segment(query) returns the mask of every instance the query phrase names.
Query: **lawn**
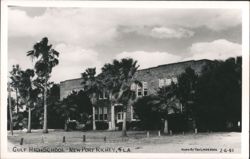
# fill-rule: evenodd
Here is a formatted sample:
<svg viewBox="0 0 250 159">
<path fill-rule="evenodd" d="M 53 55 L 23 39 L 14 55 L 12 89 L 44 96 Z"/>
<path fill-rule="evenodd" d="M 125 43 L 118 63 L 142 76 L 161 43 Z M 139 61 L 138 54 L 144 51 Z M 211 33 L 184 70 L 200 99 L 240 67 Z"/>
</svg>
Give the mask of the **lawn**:
<svg viewBox="0 0 250 159">
<path fill-rule="evenodd" d="M 147 137 L 147 131 L 128 131 L 128 137 L 121 137 L 121 131 L 91 131 L 85 132 L 75 131 L 67 132 L 60 130 L 50 130 L 48 134 L 44 134 L 39 130 L 33 130 L 33 132 L 28 134 L 21 131 L 15 131 L 13 136 L 8 135 L 8 148 L 11 152 L 15 151 L 34 152 L 108 152 L 141 152 L 158 153 L 156 152 L 167 153 L 220 153 L 240 153 L 241 133 L 232 132 L 208 133 L 200 133 L 196 134 L 190 133 L 182 134 L 164 135 L 158 136 L 158 132 L 150 132 L 149 137 Z M 21 138 L 23 138 L 23 145 L 20 145 Z M 86 142 L 83 141 L 83 134 L 86 138 Z M 62 141 L 65 136 L 65 142 Z"/>
</svg>

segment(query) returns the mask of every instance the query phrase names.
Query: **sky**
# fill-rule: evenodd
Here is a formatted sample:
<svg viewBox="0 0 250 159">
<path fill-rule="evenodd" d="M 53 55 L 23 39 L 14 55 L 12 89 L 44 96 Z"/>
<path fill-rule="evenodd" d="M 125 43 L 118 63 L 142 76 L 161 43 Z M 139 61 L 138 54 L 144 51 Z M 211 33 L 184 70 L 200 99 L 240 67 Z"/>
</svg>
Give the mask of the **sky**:
<svg viewBox="0 0 250 159">
<path fill-rule="evenodd" d="M 218 59 L 223 60 L 229 57 L 241 56 L 242 23 L 241 18 L 241 11 L 236 9 L 187 9 L 141 8 L 54 8 L 24 7 L 8 7 L 8 70 L 10 71 L 13 64 L 18 64 L 24 69 L 33 67 L 31 59 L 26 56 L 27 51 L 31 50 L 34 44 L 39 41 L 44 37 L 48 37 L 50 45 L 51 43 L 54 49 L 60 52 L 59 61 L 59 65 L 54 68 L 52 72 L 51 81 L 58 83 L 65 80 L 81 77 L 81 73 L 87 68 L 96 66 L 98 74 L 105 63 L 109 63 L 114 59 L 118 59 L 130 57 L 138 61 L 139 69 L 151 67 L 164 64 L 190 60 L 209 59 L 213 60 Z"/>
</svg>

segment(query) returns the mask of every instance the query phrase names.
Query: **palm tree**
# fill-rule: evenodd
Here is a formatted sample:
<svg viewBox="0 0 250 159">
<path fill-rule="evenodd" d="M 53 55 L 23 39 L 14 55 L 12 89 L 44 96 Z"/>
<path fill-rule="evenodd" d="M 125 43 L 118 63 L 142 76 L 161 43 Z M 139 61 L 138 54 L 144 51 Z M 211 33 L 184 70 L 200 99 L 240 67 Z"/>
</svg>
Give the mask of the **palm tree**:
<svg viewBox="0 0 250 159">
<path fill-rule="evenodd" d="M 102 80 L 101 82 L 100 78 L 96 77 L 96 69 L 94 68 L 87 68 L 83 74 L 82 72 L 82 77 L 83 81 L 82 84 L 84 88 L 84 90 L 88 95 L 91 101 L 92 106 L 92 110 L 93 130 L 97 129 L 96 128 L 95 121 L 95 108 L 97 100 L 97 95 L 100 91 L 102 88 Z"/>
<path fill-rule="evenodd" d="M 158 111 L 161 112 L 161 116 L 164 120 L 164 133 L 168 133 L 168 114 L 170 109 L 174 111 L 174 113 L 180 112 L 180 111 L 177 105 L 175 104 L 180 103 L 179 99 L 177 97 L 177 85 L 175 83 L 171 82 L 171 85 L 160 88 L 157 93 L 158 97 L 158 101 L 156 105 L 158 105 L 159 109 Z"/>
<path fill-rule="evenodd" d="M 25 102 L 27 107 L 28 107 L 28 128 L 27 133 L 31 133 L 31 114 L 32 100 L 33 100 L 37 99 L 34 97 L 35 89 L 32 88 L 32 77 L 34 77 L 34 71 L 30 69 L 28 69 L 24 71 L 21 71 L 20 89 L 19 91 L 21 96 Z"/>
<path fill-rule="evenodd" d="M 16 113 L 20 112 L 19 111 L 19 99 L 18 92 L 20 85 L 20 74 L 21 70 L 18 64 L 17 65 L 13 65 L 12 68 L 12 69 L 10 72 L 11 77 L 10 75 L 11 82 L 10 84 L 12 88 L 14 88 L 16 96 Z"/>
<path fill-rule="evenodd" d="M 130 58 L 126 58 L 124 59 L 119 60 L 121 61 L 115 60 L 114 60 L 112 64 L 105 64 L 103 68 L 102 69 L 102 82 L 104 82 L 104 86 L 109 90 L 110 94 L 111 105 L 112 104 L 122 104 L 123 108 L 123 121 L 122 132 L 122 136 L 127 136 L 126 131 L 126 119 L 127 107 L 133 103 L 134 92 L 131 89 L 131 85 L 134 83 L 138 83 L 140 82 L 136 81 L 134 77 L 135 73 L 139 67 L 137 64 L 137 62 Z"/>
<path fill-rule="evenodd" d="M 44 88 L 43 96 L 44 100 L 44 114 L 43 133 L 48 133 L 47 122 L 47 93 L 48 81 L 53 68 L 54 67 L 59 63 L 58 59 L 59 54 L 60 53 L 53 49 L 51 44 L 48 44 L 48 38 L 46 37 L 44 37 L 41 41 L 36 43 L 33 47 L 33 49 L 27 52 L 27 56 L 29 56 L 33 59 L 32 60 L 36 59 L 35 68 L 35 72 L 39 78 L 41 78 L 44 82 L 43 86 Z"/>
<path fill-rule="evenodd" d="M 8 84 L 8 89 L 7 87 L 8 93 L 8 106 L 9 110 L 8 108 L 9 114 L 8 112 L 9 118 L 8 117 L 10 125 L 10 130 L 13 137 L 13 124 L 12 109 L 12 105 L 11 94 L 11 90 L 9 82 Z"/>
</svg>

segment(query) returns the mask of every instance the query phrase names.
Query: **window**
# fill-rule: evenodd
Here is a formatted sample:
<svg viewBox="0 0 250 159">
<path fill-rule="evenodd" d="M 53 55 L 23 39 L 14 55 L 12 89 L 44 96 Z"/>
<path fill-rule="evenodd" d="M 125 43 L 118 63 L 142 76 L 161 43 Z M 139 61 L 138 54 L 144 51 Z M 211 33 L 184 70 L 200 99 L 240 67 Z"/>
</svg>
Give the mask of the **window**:
<svg viewBox="0 0 250 159">
<path fill-rule="evenodd" d="M 103 120 L 103 108 L 101 107 L 99 107 L 99 120 Z"/>
<path fill-rule="evenodd" d="M 99 93 L 99 99 L 107 99 L 108 97 L 108 93 L 105 91 L 103 91 Z"/>
<path fill-rule="evenodd" d="M 104 98 L 104 99 L 108 99 L 108 94 L 105 90 L 104 92 L 104 96 L 103 94 Z"/>
<path fill-rule="evenodd" d="M 142 86 L 141 88 L 138 84 L 137 86 L 137 96 L 142 96 L 143 95 L 142 92 Z"/>
<path fill-rule="evenodd" d="M 136 86 L 138 86 L 134 83 L 132 83 L 130 88 L 132 91 L 136 91 Z"/>
<path fill-rule="evenodd" d="M 161 89 L 164 85 L 164 79 L 159 79 L 159 86 Z"/>
<path fill-rule="evenodd" d="M 99 120 L 99 116 L 98 109 L 99 108 L 95 107 L 95 120 Z"/>
<path fill-rule="evenodd" d="M 95 109 L 95 120 L 107 120 L 107 113 L 108 115 L 107 107 L 98 107 L 96 108 Z"/>
<path fill-rule="evenodd" d="M 143 96 L 149 95 L 148 94 L 148 86 L 147 82 L 142 82 L 142 86 L 138 85 L 137 86 L 137 95 L 138 97 Z"/>
<path fill-rule="evenodd" d="M 134 120 L 138 119 L 138 117 L 135 112 L 134 109 L 133 105 L 132 107 L 131 105 L 131 119 Z"/>
<path fill-rule="evenodd" d="M 162 79 L 159 79 L 159 87 L 162 88 L 163 86 L 167 86 L 171 85 L 171 83 L 173 79 L 174 78 L 170 79 L 172 78 L 166 78 Z"/>
<path fill-rule="evenodd" d="M 171 81 L 173 81 L 169 78 L 168 78 L 166 79 L 165 80 L 165 86 L 171 85 Z"/>
<path fill-rule="evenodd" d="M 144 96 L 148 95 L 148 86 L 147 82 L 143 82 L 143 94 Z"/>
<path fill-rule="evenodd" d="M 123 120 L 123 112 L 121 111 L 122 112 L 118 112 L 117 115 L 117 120 Z"/>
<path fill-rule="evenodd" d="M 176 83 L 178 82 L 177 77 L 173 77 L 172 79 L 173 83 L 177 84 Z"/>
<path fill-rule="evenodd" d="M 107 107 L 104 107 L 103 110 L 103 120 L 107 120 Z"/>
</svg>

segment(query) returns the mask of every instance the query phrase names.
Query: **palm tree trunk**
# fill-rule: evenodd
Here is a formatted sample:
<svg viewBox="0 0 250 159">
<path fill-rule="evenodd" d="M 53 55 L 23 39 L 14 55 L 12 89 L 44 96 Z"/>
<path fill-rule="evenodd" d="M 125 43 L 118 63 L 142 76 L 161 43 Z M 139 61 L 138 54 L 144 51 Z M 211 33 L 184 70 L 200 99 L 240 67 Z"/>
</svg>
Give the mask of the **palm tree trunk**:
<svg viewBox="0 0 250 159">
<path fill-rule="evenodd" d="M 48 133 L 47 124 L 47 80 L 45 80 L 44 93 L 44 120 L 43 129 L 43 133 Z"/>
<path fill-rule="evenodd" d="M 125 137 L 127 136 L 126 129 L 126 108 L 123 112 L 123 119 L 122 132 L 122 136 Z"/>
<path fill-rule="evenodd" d="M 28 128 L 27 133 L 31 133 L 31 108 L 29 106 L 28 113 Z"/>
<path fill-rule="evenodd" d="M 12 105 L 11 100 L 11 91 L 9 83 L 8 84 L 8 96 L 9 108 L 10 122 L 10 130 L 13 137 L 13 123 L 12 112 L 12 108 L 11 103 Z"/>
<path fill-rule="evenodd" d="M 164 124 L 164 133 L 168 134 L 168 130 L 169 132 L 168 127 L 168 121 L 169 120 L 165 119 Z"/>
<path fill-rule="evenodd" d="M 114 104 L 111 104 L 111 130 L 115 130 L 115 108 Z"/>
<path fill-rule="evenodd" d="M 67 124 L 68 118 L 65 119 L 64 130 L 67 131 L 68 131 L 68 122 Z"/>
<path fill-rule="evenodd" d="M 96 126 L 95 115 L 95 108 L 93 104 L 92 109 L 92 113 L 93 125 L 92 123 L 93 127 L 93 130 L 96 130 Z"/>
<path fill-rule="evenodd" d="M 19 107 L 18 102 L 19 100 L 18 95 L 18 91 L 16 87 L 16 112 L 18 115 L 19 111 Z"/>
</svg>

